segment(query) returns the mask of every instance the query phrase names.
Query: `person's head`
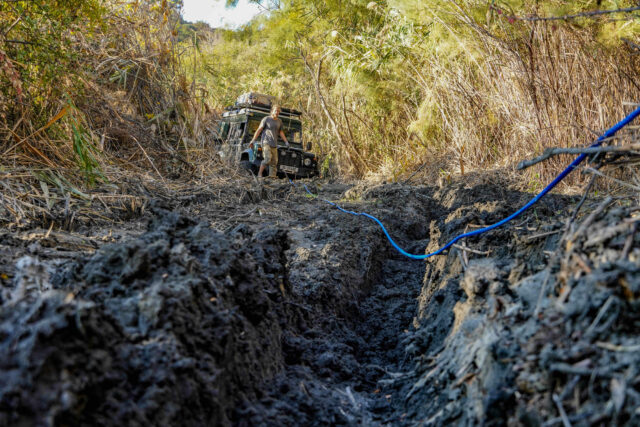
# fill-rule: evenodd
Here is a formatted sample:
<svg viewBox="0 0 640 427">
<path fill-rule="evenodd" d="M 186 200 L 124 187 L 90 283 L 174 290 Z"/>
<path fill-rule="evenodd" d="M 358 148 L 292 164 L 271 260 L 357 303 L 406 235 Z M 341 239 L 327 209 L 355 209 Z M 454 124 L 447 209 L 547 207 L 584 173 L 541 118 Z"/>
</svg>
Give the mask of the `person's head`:
<svg viewBox="0 0 640 427">
<path fill-rule="evenodd" d="M 280 105 L 274 104 L 271 109 L 271 115 L 274 119 L 278 117 L 281 111 Z"/>
</svg>

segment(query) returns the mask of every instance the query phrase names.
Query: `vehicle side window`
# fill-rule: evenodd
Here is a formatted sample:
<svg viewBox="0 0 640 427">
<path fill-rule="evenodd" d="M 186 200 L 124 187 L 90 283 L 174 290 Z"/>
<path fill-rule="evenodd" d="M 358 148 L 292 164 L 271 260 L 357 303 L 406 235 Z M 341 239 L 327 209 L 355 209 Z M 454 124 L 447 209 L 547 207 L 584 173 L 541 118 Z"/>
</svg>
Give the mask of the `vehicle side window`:
<svg viewBox="0 0 640 427">
<path fill-rule="evenodd" d="M 229 130 L 229 123 L 224 121 L 220 123 L 219 133 L 219 137 L 221 140 L 225 140 L 227 138 Z"/>
<path fill-rule="evenodd" d="M 235 134 L 237 125 L 235 123 L 231 123 L 230 126 L 228 134 L 228 140 L 231 140 L 235 138 Z"/>
<path fill-rule="evenodd" d="M 236 136 L 237 139 L 241 139 L 243 137 L 245 128 L 246 127 L 246 123 L 239 123 L 237 131 Z"/>
<path fill-rule="evenodd" d="M 250 120 L 248 123 L 248 133 L 252 138 L 255 133 L 260 125 L 261 121 L 259 120 Z"/>
</svg>

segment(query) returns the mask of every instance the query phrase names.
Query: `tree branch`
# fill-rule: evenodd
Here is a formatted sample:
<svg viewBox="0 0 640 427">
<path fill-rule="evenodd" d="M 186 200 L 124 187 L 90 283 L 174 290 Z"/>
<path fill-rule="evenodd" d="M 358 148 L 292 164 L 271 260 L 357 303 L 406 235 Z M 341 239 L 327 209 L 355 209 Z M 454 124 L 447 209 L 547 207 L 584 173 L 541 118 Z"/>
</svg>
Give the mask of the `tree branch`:
<svg viewBox="0 0 640 427">
<path fill-rule="evenodd" d="M 566 20 L 584 17 L 590 17 L 618 13 L 627 13 L 640 10 L 640 6 L 633 7 L 608 10 L 597 10 L 568 15 L 547 17 L 533 16 L 524 17 L 514 16 L 505 16 L 506 19 L 515 20 L 534 22 L 535 21 L 549 21 Z M 491 4 L 490 8 L 497 11 L 499 14 L 503 14 L 503 10 L 492 5 Z"/>
<path fill-rule="evenodd" d="M 522 170 L 541 162 L 551 157 L 562 154 L 591 154 L 611 152 L 631 152 L 635 150 L 640 150 L 640 142 L 623 146 L 611 146 L 587 148 L 550 148 L 545 150 L 543 154 L 530 160 L 521 161 L 517 166 L 517 170 Z"/>
</svg>

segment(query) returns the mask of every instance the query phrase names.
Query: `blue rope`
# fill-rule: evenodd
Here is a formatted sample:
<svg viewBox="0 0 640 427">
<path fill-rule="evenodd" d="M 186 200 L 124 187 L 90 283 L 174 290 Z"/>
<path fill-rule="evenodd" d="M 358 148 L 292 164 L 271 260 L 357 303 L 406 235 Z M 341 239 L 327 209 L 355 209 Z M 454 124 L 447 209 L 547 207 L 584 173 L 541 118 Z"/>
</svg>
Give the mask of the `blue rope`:
<svg viewBox="0 0 640 427">
<path fill-rule="evenodd" d="M 542 198 L 579 165 L 587 156 L 587 154 L 581 154 L 545 188 L 537 195 L 521 208 L 509 216 L 495 223 L 484 228 L 458 235 L 441 248 L 432 253 L 421 255 L 412 254 L 407 252 L 403 249 L 394 241 L 381 221 L 377 218 L 367 213 L 350 211 L 345 209 L 333 202 L 325 199 L 321 199 L 310 191 L 307 186 L 303 184 L 305 189 L 308 194 L 333 206 L 345 213 L 357 216 L 364 216 L 376 222 L 382 229 L 386 237 L 394 248 L 403 255 L 411 259 L 422 260 L 438 255 L 449 248 L 461 239 L 481 234 L 499 227 L 505 224 L 519 216 Z M 591 148 L 600 146 L 605 140 L 613 136 L 621 129 L 627 125 L 640 114 L 640 108 L 638 108 L 599 137 L 590 147 Z"/>
</svg>

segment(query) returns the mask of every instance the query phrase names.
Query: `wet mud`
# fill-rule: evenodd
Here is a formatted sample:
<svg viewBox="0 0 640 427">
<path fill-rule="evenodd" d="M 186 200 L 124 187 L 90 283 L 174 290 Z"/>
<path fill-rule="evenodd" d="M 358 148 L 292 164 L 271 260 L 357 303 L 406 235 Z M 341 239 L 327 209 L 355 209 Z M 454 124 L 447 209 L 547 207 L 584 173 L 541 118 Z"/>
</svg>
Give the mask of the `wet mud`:
<svg viewBox="0 0 640 427">
<path fill-rule="evenodd" d="M 444 255 L 423 262 L 403 258 L 392 249 L 373 221 L 345 214 L 285 183 L 238 191 L 235 205 L 209 197 L 189 202 L 155 201 L 123 230 L 93 229 L 58 235 L 41 230 L 2 230 L 0 277 L 0 425 L 541 425 L 610 423 L 632 426 L 640 422 L 640 380 L 637 332 L 640 289 L 640 239 L 635 233 L 638 209 L 612 202 L 591 218 L 581 215 L 566 229 L 576 198 L 551 195 L 508 227 L 468 239 Z M 431 252 L 462 232 L 498 221 L 532 197 L 482 176 L 442 187 L 314 182 L 311 189 L 351 210 L 366 211 L 380 217 L 399 244 L 412 253 Z"/>
</svg>

